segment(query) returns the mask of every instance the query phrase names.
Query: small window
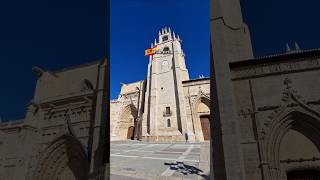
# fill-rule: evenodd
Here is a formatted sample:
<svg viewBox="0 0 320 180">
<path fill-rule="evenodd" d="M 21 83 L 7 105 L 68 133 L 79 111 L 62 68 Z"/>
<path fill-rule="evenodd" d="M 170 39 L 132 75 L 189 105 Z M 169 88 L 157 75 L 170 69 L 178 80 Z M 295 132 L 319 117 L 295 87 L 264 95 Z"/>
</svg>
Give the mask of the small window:
<svg viewBox="0 0 320 180">
<path fill-rule="evenodd" d="M 167 41 L 168 40 L 168 36 L 163 36 L 162 41 Z"/>
<path fill-rule="evenodd" d="M 170 107 L 166 107 L 166 113 L 167 115 L 170 114 L 171 110 L 170 112 Z"/>
<path fill-rule="evenodd" d="M 167 127 L 171 127 L 171 124 L 170 119 L 167 119 Z"/>
<path fill-rule="evenodd" d="M 168 52 L 170 50 L 169 47 L 164 47 L 163 51 Z"/>
</svg>

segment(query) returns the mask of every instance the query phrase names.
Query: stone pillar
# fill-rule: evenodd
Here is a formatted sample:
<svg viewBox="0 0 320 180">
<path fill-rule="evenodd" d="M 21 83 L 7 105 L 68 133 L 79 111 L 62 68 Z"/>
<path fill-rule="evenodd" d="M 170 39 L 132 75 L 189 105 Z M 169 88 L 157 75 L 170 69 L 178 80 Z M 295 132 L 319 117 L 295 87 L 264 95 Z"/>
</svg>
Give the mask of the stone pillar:
<svg viewBox="0 0 320 180">
<path fill-rule="evenodd" d="M 97 85 L 95 89 L 96 92 L 95 111 L 93 111 L 94 115 L 91 123 L 90 132 L 91 143 L 89 143 L 89 147 L 90 153 L 89 152 L 90 164 L 90 175 L 89 179 L 103 179 L 108 171 L 105 170 L 108 162 L 109 161 L 107 152 L 106 151 L 109 147 L 109 143 L 107 140 L 110 131 L 107 125 L 109 122 L 107 116 L 109 109 L 108 104 L 108 91 L 109 89 L 107 79 L 107 70 L 108 63 L 107 65 L 107 60 L 103 60 L 98 66 Z"/>
<path fill-rule="evenodd" d="M 229 63 L 235 61 L 243 59 L 248 59 L 252 57 L 252 53 L 249 33 L 247 27 L 242 21 L 241 10 L 239 0 L 211 0 L 211 16 L 210 20 L 211 34 L 211 76 L 213 77 L 211 81 L 211 107 L 212 131 L 213 136 L 212 141 L 211 154 L 213 162 L 211 168 L 211 176 L 216 180 L 246 180 L 245 175 L 243 157 L 240 145 L 240 139 L 241 135 L 239 129 L 239 120 L 236 114 L 236 106 L 233 94 L 234 94 L 229 66 Z"/>
</svg>

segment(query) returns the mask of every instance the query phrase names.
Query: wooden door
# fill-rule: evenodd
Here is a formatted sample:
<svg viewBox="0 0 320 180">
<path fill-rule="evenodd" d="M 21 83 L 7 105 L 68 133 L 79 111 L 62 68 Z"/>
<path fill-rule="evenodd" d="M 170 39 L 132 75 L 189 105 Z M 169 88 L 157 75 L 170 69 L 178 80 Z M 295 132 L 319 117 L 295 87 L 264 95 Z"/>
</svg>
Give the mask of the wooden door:
<svg viewBox="0 0 320 180">
<path fill-rule="evenodd" d="M 134 138 L 134 126 L 130 126 L 128 129 L 127 135 L 127 139 L 129 139 L 133 140 Z"/>
<path fill-rule="evenodd" d="M 204 138 L 204 140 L 210 140 L 211 138 L 210 122 L 210 116 L 200 116 L 200 120 L 203 134 Z"/>
</svg>

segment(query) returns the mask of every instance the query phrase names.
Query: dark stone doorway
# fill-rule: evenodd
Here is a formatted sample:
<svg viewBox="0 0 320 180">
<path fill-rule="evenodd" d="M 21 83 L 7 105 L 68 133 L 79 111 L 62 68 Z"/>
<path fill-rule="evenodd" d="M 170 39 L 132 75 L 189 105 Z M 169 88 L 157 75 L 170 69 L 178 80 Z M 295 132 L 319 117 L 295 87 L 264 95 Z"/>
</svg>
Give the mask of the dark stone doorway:
<svg viewBox="0 0 320 180">
<path fill-rule="evenodd" d="M 208 115 L 202 115 L 201 117 L 200 115 L 200 120 L 203 134 L 204 138 L 205 141 L 206 139 L 206 141 L 211 139 L 210 121 L 210 116 Z"/>
<path fill-rule="evenodd" d="M 314 170 L 298 170 L 296 171 L 292 171 L 287 173 L 287 180 L 320 180 L 320 171 Z"/>
</svg>

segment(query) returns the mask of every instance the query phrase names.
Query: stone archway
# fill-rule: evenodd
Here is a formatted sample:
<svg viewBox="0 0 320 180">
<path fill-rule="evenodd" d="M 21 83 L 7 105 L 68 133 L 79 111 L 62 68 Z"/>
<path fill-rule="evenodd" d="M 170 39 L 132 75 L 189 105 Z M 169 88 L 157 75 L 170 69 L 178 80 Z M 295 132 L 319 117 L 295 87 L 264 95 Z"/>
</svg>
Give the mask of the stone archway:
<svg viewBox="0 0 320 180">
<path fill-rule="evenodd" d="M 33 179 L 38 180 L 46 180 L 50 179 L 55 180 L 62 180 L 66 179 L 75 180 L 84 180 L 88 179 L 89 165 L 88 158 L 82 145 L 77 139 L 72 136 L 68 135 L 63 135 L 52 142 L 43 152 L 41 157 Z"/>
<path fill-rule="evenodd" d="M 117 131 L 118 136 L 117 139 L 122 140 L 130 139 L 133 140 L 134 138 L 135 122 L 135 121 L 137 118 L 137 110 L 135 106 L 131 104 L 123 108 L 123 109 L 119 117 L 119 124 L 117 129 L 118 133 Z"/>
<path fill-rule="evenodd" d="M 270 179 L 281 179 L 285 180 L 291 177 L 296 177 L 308 175 L 304 173 L 318 171 L 317 169 L 320 165 L 320 117 L 318 113 L 314 111 L 313 112 L 300 107 L 288 108 L 279 113 L 278 116 L 270 125 L 267 138 L 265 140 L 265 147 L 266 151 L 265 155 L 268 175 Z"/>
<path fill-rule="evenodd" d="M 211 128 L 210 121 L 211 123 L 210 116 L 210 99 L 204 96 L 201 96 L 196 99 L 192 109 L 194 122 L 194 127 L 196 139 L 199 141 L 210 140 L 211 138 Z"/>
</svg>

